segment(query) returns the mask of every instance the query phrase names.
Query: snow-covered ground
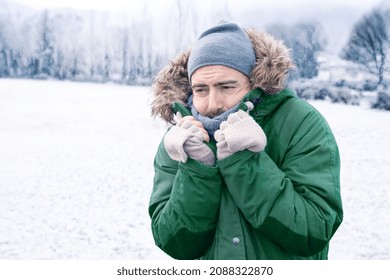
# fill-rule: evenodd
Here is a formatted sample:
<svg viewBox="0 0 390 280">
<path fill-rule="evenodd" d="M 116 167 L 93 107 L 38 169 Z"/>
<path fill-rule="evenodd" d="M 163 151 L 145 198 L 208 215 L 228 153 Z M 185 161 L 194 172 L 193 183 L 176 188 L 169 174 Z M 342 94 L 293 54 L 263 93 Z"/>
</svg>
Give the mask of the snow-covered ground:
<svg viewBox="0 0 390 280">
<path fill-rule="evenodd" d="M 149 106 L 151 97 L 149 88 L 47 81 L 10 80 L 0 79 L 0 259 L 170 259 L 155 246 L 150 231 L 147 207 L 152 186 L 154 154 L 166 127 L 163 123 L 151 118 Z M 342 192 L 345 214 L 344 222 L 332 240 L 329 255 L 330 259 L 390 259 L 390 192 L 388 185 L 390 181 L 390 112 L 375 111 L 364 107 L 357 107 L 319 102 L 311 102 L 327 118 L 339 143 L 342 163 Z"/>
</svg>

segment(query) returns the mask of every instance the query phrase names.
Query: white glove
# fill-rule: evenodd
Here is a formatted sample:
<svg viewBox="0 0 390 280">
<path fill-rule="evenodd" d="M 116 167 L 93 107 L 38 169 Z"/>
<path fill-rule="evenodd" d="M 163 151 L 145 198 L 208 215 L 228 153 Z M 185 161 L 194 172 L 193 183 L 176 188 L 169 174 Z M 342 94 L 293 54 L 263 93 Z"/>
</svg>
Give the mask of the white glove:
<svg viewBox="0 0 390 280">
<path fill-rule="evenodd" d="M 198 161 L 206 165 L 215 165 L 215 157 L 212 151 L 204 142 L 205 139 L 203 134 L 200 129 L 188 120 L 184 120 L 186 121 L 176 123 L 178 124 L 172 127 L 166 134 L 164 138 L 164 145 L 167 152 L 170 157 L 174 160 L 182 162 L 186 162 L 189 157 Z"/>
<path fill-rule="evenodd" d="M 258 152 L 263 151 L 267 143 L 267 139 L 265 134 L 262 129 L 249 114 L 241 110 L 240 111 L 230 114 L 227 121 L 221 122 L 220 129 L 215 132 L 214 137 L 217 142 L 217 158 L 220 160 L 225 158 L 239 151 L 247 149 L 253 152 Z"/>
</svg>

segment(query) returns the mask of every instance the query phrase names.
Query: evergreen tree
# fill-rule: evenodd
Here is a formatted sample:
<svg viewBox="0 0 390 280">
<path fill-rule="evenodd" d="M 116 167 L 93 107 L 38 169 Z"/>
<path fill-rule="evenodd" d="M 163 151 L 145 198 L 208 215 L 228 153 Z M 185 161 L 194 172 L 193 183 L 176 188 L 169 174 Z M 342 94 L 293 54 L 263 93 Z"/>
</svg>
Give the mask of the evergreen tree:
<svg viewBox="0 0 390 280">
<path fill-rule="evenodd" d="M 129 64 L 130 60 L 129 55 L 129 32 L 128 28 L 124 28 L 123 31 L 122 53 L 122 62 L 121 75 L 121 79 L 123 83 L 128 83 L 129 79 Z"/>
<path fill-rule="evenodd" d="M 5 46 L 0 44 L 0 78 L 3 77 L 7 77 L 10 75 L 8 62 L 8 58 L 7 54 L 8 52 Z"/>
<path fill-rule="evenodd" d="M 42 28 L 40 47 L 39 51 L 40 69 L 40 73 L 41 73 L 48 76 L 54 76 L 53 73 L 54 60 L 53 56 L 54 50 L 51 39 L 51 31 L 49 25 L 49 18 L 48 11 L 44 9 L 42 16 Z"/>
</svg>

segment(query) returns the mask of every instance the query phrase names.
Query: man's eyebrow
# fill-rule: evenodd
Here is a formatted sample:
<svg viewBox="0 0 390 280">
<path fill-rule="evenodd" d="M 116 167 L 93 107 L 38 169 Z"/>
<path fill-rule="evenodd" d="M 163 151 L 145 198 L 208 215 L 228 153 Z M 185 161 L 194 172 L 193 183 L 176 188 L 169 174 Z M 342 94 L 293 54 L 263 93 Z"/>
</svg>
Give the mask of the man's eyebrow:
<svg viewBox="0 0 390 280">
<path fill-rule="evenodd" d="M 213 86 L 218 87 L 218 86 L 222 86 L 232 84 L 236 84 L 239 82 L 235 80 L 226 80 L 228 81 L 223 81 L 215 83 Z M 192 88 L 199 87 L 208 87 L 208 85 L 206 84 L 201 83 L 198 83 L 193 85 L 192 84 Z"/>
<path fill-rule="evenodd" d="M 227 85 L 232 84 L 236 84 L 239 82 L 235 80 L 228 80 L 226 81 L 222 81 L 215 84 L 214 85 L 215 87 Z"/>
<path fill-rule="evenodd" d="M 197 87 L 208 87 L 208 85 L 199 83 L 197 84 L 192 85 L 192 88 Z"/>
</svg>

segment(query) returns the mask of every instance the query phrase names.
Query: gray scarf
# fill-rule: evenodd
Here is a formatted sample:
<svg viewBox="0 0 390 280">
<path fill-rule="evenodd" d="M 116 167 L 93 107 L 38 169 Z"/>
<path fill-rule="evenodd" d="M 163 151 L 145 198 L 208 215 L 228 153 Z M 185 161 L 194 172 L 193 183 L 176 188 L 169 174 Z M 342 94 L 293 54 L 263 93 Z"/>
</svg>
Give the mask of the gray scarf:
<svg viewBox="0 0 390 280">
<path fill-rule="evenodd" d="M 221 114 L 213 118 L 210 118 L 206 116 L 201 115 L 195 108 L 195 106 L 193 106 L 193 101 L 192 103 L 193 96 L 191 95 L 188 100 L 188 104 L 191 109 L 191 113 L 195 118 L 196 119 L 201 122 L 211 138 L 215 137 L 214 136 L 215 131 L 219 129 L 222 122 L 227 120 L 228 116 L 232 113 L 236 112 L 238 110 L 239 104 L 233 107 Z"/>
</svg>

